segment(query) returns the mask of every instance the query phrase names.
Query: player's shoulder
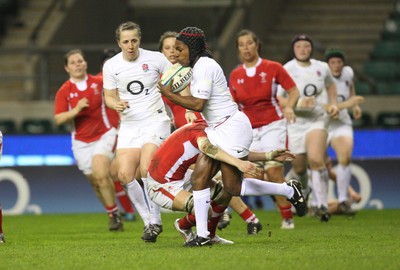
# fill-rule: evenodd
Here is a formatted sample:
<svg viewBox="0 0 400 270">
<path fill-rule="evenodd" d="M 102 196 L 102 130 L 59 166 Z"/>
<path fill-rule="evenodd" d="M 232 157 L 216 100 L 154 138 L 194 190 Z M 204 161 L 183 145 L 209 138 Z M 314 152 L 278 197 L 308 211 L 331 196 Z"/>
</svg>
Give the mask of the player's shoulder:
<svg viewBox="0 0 400 270">
<path fill-rule="evenodd" d="M 354 72 L 352 68 L 353 67 L 348 66 L 344 66 L 342 72 L 344 74 L 347 76 L 352 77 L 354 76 Z"/>
<path fill-rule="evenodd" d="M 240 64 L 238 65 L 231 71 L 230 76 L 236 76 L 241 73 L 245 71 L 243 64 Z"/>
<path fill-rule="evenodd" d="M 329 66 L 326 62 L 315 59 L 310 59 L 311 65 L 313 67 L 315 67 L 315 69 L 325 71 L 326 74 L 330 74 L 330 70 Z"/>
<path fill-rule="evenodd" d="M 60 87 L 58 91 L 60 92 L 61 91 L 65 91 L 69 90 L 73 85 L 74 87 L 74 85 L 71 81 L 70 79 L 69 79 L 65 81 Z"/>
<path fill-rule="evenodd" d="M 95 75 L 90 74 L 86 75 L 88 76 L 88 81 L 102 82 L 102 75 Z"/>
<path fill-rule="evenodd" d="M 187 131 L 192 135 L 196 137 L 203 136 L 207 136 L 205 132 L 205 128 L 207 128 L 207 124 L 203 119 L 199 119 L 194 122 L 187 125 Z"/>
<path fill-rule="evenodd" d="M 112 69 L 120 65 L 120 61 L 122 60 L 122 52 L 119 52 L 119 53 L 115 55 L 111 58 L 106 61 L 103 66 L 103 70 Z"/>
<path fill-rule="evenodd" d="M 285 69 L 290 69 L 296 67 L 297 63 L 296 64 L 296 59 L 291 59 L 293 60 L 290 60 L 283 65 Z"/>
</svg>

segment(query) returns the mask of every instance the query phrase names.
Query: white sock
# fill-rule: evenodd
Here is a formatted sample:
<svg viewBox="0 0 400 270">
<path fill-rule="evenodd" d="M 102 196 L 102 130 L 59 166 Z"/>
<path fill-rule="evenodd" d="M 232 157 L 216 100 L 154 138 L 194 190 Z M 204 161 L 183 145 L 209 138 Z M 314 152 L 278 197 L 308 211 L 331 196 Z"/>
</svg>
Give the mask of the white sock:
<svg viewBox="0 0 400 270">
<path fill-rule="evenodd" d="M 312 179 L 313 183 L 314 191 L 313 193 L 316 199 L 316 200 L 318 207 L 324 206 L 324 207 L 328 208 L 328 190 L 329 186 L 328 183 L 329 179 L 327 170 L 328 169 L 325 168 L 318 170 L 311 170 Z"/>
<path fill-rule="evenodd" d="M 351 178 L 351 170 L 349 165 L 345 165 L 339 164 L 336 171 L 337 177 L 336 186 L 337 184 L 338 200 L 340 202 L 344 202 L 348 200 L 348 188 L 350 184 Z"/>
<path fill-rule="evenodd" d="M 152 201 L 149 196 L 147 190 L 147 178 L 141 178 L 144 185 L 144 192 L 146 199 L 148 203 L 149 209 L 150 209 L 151 219 L 150 223 L 155 224 L 161 225 L 162 224 L 161 215 L 161 207 Z"/>
<path fill-rule="evenodd" d="M 315 193 L 316 187 L 314 187 L 314 181 L 310 178 L 309 177 L 309 181 L 308 183 L 311 188 L 312 191 L 311 192 L 309 202 L 310 200 L 310 205 L 313 207 L 318 207 L 318 201 L 317 201 Z"/>
<path fill-rule="evenodd" d="M 194 209 L 195 210 L 196 226 L 197 235 L 201 237 L 207 238 L 209 236 L 208 225 L 208 213 L 211 199 L 210 198 L 210 188 L 206 188 L 206 189 L 195 191 L 193 191 Z"/>
<path fill-rule="evenodd" d="M 285 196 L 290 199 L 294 194 L 294 189 L 289 186 L 285 183 L 275 183 L 263 181 L 258 179 L 250 178 L 244 178 L 242 182 L 240 196 L 247 196 L 252 195 L 256 196 L 263 195 L 280 195 Z"/>
<path fill-rule="evenodd" d="M 134 178 L 134 180 L 127 184 L 126 186 L 126 190 L 129 197 L 132 203 L 138 212 L 142 219 L 145 225 L 147 225 L 150 223 L 150 219 L 151 217 L 149 209 L 145 199 L 144 193 L 139 183 Z"/>
</svg>

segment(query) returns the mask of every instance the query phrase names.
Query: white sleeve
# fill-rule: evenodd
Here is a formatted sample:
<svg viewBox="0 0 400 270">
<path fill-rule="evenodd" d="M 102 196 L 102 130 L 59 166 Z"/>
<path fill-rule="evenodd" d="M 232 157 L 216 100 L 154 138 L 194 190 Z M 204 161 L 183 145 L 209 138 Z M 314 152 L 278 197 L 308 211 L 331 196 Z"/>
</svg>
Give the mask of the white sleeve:
<svg viewBox="0 0 400 270">
<path fill-rule="evenodd" d="M 116 80 L 112 71 L 112 66 L 110 65 L 110 61 L 108 61 L 104 64 L 103 69 L 103 88 L 105 89 L 114 90 L 112 89 L 117 89 L 117 80 Z"/>
</svg>

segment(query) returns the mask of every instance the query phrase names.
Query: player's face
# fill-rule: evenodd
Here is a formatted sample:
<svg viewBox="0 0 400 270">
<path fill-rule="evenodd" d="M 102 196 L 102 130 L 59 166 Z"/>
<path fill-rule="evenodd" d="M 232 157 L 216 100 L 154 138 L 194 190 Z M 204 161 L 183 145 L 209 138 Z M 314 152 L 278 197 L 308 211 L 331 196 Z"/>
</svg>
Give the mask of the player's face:
<svg viewBox="0 0 400 270">
<path fill-rule="evenodd" d="M 128 61 L 133 61 L 137 59 L 139 55 L 140 37 L 137 29 L 133 29 L 135 30 L 125 30 L 120 33 L 120 39 L 118 40 L 118 44 L 121 49 L 123 53 L 123 58 Z"/>
<path fill-rule="evenodd" d="M 312 47 L 310 42 L 303 40 L 299 40 L 301 41 L 297 41 L 294 45 L 294 53 L 297 60 L 302 61 L 307 61 L 310 59 L 312 50 Z"/>
<path fill-rule="evenodd" d="M 177 62 L 181 64 L 183 66 L 189 66 L 190 62 L 189 54 L 190 56 L 190 54 L 188 46 L 183 42 L 178 40 L 176 40 L 175 43 L 175 47 L 177 54 Z"/>
<path fill-rule="evenodd" d="M 341 58 L 337 57 L 333 57 L 329 59 L 328 64 L 330 69 L 333 76 L 338 77 L 339 77 L 341 73 L 344 66 L 344 62 Z"/>
<path fill-rule="evenodd" d="M 66 71 L 70 76 L 73 80 L 81 80 L 85 78 L 87 73 L 87 63 L 81 54 L 77 53 L 69 56 L 67 66 L 64 67 Z"/>
<path fill-rule="evenodd" d="M 164 39 L 162 48 L 162 52 L 171 63 L 173 64 L 177 63 L 177 57 L 175 47 L 175 42 L 176 38 L 174 37 L 169 37 Z"/>
<path fill-rule="evenodd" d="M 251 35 L 243 35 L 238 38 L 238 46 L 239 56 L 244 63 L 249 62 L 251 62 L 259 58 L 258 51 L 258 46 L 256 42 L 254 40 Z"/>
</svg>

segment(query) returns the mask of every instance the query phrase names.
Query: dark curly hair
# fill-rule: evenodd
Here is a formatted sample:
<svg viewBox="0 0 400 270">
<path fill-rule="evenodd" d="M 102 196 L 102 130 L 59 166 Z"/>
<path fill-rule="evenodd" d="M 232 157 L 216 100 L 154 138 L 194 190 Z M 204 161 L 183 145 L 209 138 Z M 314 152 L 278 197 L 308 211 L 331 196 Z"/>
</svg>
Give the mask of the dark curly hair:
<svg viewBox="0 0 400 270">
<path fill-rule="evenodd" d="M 181 41 L 187 45 L 189 49 L 189 54 L 190 66 L 194 67 L 193 66 L 198 57 L 205 56 L 212 58 L 212 53 L 208 48 L 206 42 L 206 38 L 204 32 L 200 28 L 194 27 L 186 27 L 179 32 L 176 39 Z"/>
</svg>

